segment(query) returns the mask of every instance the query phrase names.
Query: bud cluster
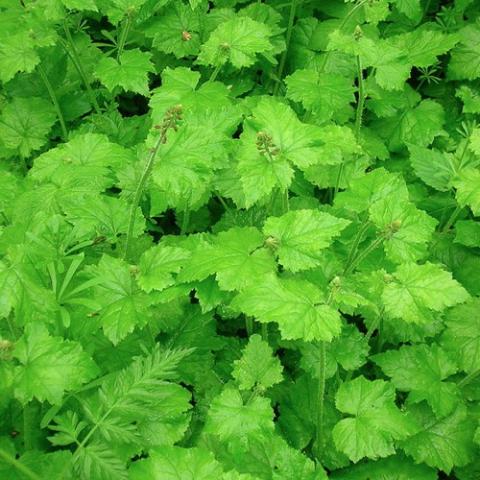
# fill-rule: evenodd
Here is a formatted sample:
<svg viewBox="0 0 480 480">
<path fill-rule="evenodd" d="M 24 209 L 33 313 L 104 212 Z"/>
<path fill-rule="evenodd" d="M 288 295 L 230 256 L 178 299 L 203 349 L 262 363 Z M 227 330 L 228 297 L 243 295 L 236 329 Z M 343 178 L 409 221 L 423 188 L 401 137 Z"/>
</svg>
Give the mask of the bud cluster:
<svg viewBox="0 0 480 480">
<path fill-rule="evenodd" d="M 268 248 L 272 250 L 277 250 L 280 245 L 280 241 L 276 238 L 272 236 L 268 236 L 270 237 L 267 237 L 264 243 L 264 245 Z"/>
<path fill-rule="evenodd" d="M 155 129 L 160 130 L 162 140 L 162 144 L 166 142 L 166 134 L 169 129 L 174 129 L 172 130 L 177 131 L 178 127 L 178 123 L 182 120 L 183 110 L 182 105 L 175 105 L 166 111 L 162 123 L 158 125 L 155 125 Z"/>
<path fill-rule="evenodd" d="M 261 154 L 271 157 L 276 155 L 280 153 L 280 149 L 274 145 L 272 136 L 265 132 L 261 131 L 257 133 L 256 145 L 257 149 Z"/>
</svg>

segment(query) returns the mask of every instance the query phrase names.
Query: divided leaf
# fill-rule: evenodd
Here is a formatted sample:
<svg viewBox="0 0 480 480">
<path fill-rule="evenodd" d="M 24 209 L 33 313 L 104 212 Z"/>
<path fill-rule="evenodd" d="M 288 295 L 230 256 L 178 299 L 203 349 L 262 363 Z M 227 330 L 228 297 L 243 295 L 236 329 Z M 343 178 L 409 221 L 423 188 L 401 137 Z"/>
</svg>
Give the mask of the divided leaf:
<svg viewBox="0 0 480 480">
<path fill-rule="evenodd" d="M 267 342 L 263 341 L 259 334 L 251 335 L 248 343 L 243 350 L 242 357 L 238 360 L 234 361 L 234 368 L 232 374 L 239 386 L 240 390 L 249 390 L 255 388 L 265 390 L 282 381 L 283 377 L 282 374 L 283 368 L 279 359 L 273 355 L 273 351 Z"/>
</svg>

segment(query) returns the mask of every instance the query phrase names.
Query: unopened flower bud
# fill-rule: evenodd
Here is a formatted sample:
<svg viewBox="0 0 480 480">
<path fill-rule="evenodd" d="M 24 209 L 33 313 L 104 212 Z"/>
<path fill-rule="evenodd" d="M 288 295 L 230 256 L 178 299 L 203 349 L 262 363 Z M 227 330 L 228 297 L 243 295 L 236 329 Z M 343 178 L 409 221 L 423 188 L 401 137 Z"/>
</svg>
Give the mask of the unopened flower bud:
<svg viewBox="0 0 480 480">
<path fill-rule="evenodd" d="M 361 39 L 363 35 L 363 31 L 359 25 L 358 24 L 355 28 L 353 35 L 355 40 L 357 41 Z"/>
</svg>

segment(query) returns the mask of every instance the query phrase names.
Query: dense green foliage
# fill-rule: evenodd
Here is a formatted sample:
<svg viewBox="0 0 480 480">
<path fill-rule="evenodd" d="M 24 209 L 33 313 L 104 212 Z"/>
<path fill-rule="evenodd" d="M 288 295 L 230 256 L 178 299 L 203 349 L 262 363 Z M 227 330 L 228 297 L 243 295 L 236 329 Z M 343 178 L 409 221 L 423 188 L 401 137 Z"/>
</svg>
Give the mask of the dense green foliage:
<svg viewBox="0 0 480 480">
<path fill-rule="evenodd" d="M 479 480 L 480 474 L 480 96 L 480 1 L 470 0 L 243 1 L 239 0 L 0 0 L 0 479 L 5 480 L 327 480 Z"/>
</svg>

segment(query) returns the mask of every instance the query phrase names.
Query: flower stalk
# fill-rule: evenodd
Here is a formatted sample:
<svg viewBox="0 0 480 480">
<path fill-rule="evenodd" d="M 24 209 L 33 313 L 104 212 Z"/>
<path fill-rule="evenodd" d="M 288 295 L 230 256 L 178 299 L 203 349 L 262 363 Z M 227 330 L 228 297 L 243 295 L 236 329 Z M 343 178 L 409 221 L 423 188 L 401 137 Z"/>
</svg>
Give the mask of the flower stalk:
<svg viewBox="0 0 480 480">
<path fill-rule="evenodd" d="M 131 206 L 126 240 L 123 258 L 127 258 L 134 232 L 136 211 L 139 205 L 146 184 L 153 168 L 156 156 L 161 145 L 166 143 L 167 139 L 167 133 L 170 129 L 177 130 L 177 125 L 182 117 L 182 105 L 177 105 L 168 110 L 165 115 L 162 124 L 155 127 L 160 131 L 160 135 L 154 146 L 150 151 L 143 171 L 141 175 L 135 190 Z"/>
</svg>

